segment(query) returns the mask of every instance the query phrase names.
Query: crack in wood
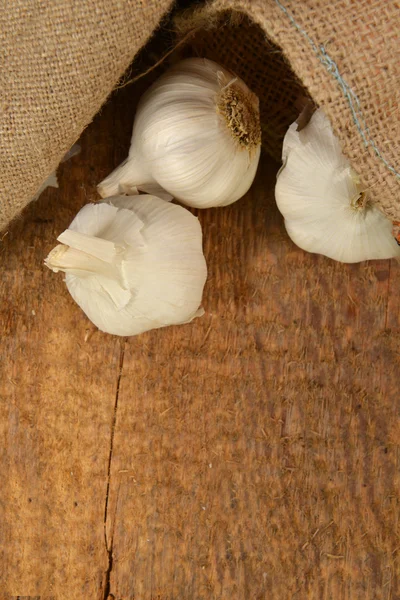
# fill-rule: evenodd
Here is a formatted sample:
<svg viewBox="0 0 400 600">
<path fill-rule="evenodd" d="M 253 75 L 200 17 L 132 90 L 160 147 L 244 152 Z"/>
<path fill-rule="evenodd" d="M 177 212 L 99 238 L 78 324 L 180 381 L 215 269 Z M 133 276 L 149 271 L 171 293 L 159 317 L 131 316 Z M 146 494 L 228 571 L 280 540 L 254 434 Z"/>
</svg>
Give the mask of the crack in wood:
<svg viewBox="0 0 400 600">
<path fill-rule="evenodd" d="M 106 550 L 108 558 L 108 565 L 106 574 L 103 600 L 111 600 L 115 597 L 110 593 L 110 581 L 113 564 L 113 533 L 112 531 L 110 544 L 107 539 L 107 529 L 108 507 L 111 476 L 111 469 L 113 449 L 115 429 L 116 424 L 120 386 L 123 368 L 126 338 L 122 338 L 120 345 L 119 370 L 118 373 L 114 409 L 111 430 L 110 446 L 109 455 L 107 475 L 107 483 L 104 514 L 104 537 Z"/>
<path fill-rule="evenodd" d="M 385 330 L 387 329 L 388 317 L 390 298 L 390 286 L 391 266 L 391 262 L 389 259 L 388 264 L 388 274 L 387 293 L 387 298 L 385 316 L 385 324 L 384 326 Z"/>
</svg>

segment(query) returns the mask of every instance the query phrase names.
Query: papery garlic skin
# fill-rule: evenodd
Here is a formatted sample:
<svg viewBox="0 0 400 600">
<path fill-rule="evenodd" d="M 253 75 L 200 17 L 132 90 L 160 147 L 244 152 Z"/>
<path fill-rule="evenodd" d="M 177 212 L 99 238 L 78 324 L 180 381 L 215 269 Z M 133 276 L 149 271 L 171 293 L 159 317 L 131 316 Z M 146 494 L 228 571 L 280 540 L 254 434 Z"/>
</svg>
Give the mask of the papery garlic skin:
<svg viewBox="0 0 400 600">
<path fill-rule="evenodd" d="M 102 331 L 121 336 L 132 336 L 154 328 L 185 323 L 205 312 L 200 307 L 203 289 L 207 275 L 207 268 L 202 249 L 202 232 L 199 220 L 183 207 L 168 203 L 154 196 L 113 197 L 99 204 L 89 204 L 82 208 L 66 231 L 57 238 L 61 243 L 47 257 L 45 264 L 55 272 L 60 270 L 66 273 L 65 280 L 70 294 L 92 322 Z"/>
<path fill-rule="evenodd" d="M 213 61 L 200 58 L 190 58 L 180 62 L 165 73 L 153 84 L 140 101 L 135 118 L 129 157 L 97 187 L 102 198 L 136 188 L 147 190 L 143 186 L 150 184 L 158 185 L 184 204 L 200 208 L 229 205 L 239 199 L 248 191 L 255 177 L 261 151 L 261 135 L 258 98 L 248 89 L 244 82 Z"/>
<path fill-rule="evenodd" d="M 320 254 L 344 263 L 355 263 L 367 260 L 400 257 L 400 248 L 391 235 L 391 223 L 378 208 L 369 201 L 368 194 L 361 186 L 359 178 L 343 154 L 338 140 L 334 135 L 330 122 L 322 110 L 318 109 L 312 116 L 310 121 L 301 131 L 297 131 L 297 123 L 292 123 L 285 137 L 283 147 L 283 166 L 278 174 L 275 193 L 278 208 L 284 217 L 286 230 L 295 244 L 306 251 Z"/>
<path fill-rule="evenodd" d="M 44 190 L 48 187 L 58 188 L 59 187 L 56 170 L 49 175 L 49 176 L 41 185 L 32 199 L 33 202 L 38 199 Z M 71 158 L 79 153 L 81 149 L 78 144 L 74 144 L 70 149 L 64 156 L 61 161 L 60 164 L 67 161 Z"/>
<path fill-rule="evenodd" d="M 34 196 L 33 195 L 32 201 L 36 200 L 40 197 L 44 190 L 48 188 L 49 187 L 58 188 L 59 186 L 56 171 L 53 171 L 49 176 L 42 184 L 39 188 Z"/>
</svg>

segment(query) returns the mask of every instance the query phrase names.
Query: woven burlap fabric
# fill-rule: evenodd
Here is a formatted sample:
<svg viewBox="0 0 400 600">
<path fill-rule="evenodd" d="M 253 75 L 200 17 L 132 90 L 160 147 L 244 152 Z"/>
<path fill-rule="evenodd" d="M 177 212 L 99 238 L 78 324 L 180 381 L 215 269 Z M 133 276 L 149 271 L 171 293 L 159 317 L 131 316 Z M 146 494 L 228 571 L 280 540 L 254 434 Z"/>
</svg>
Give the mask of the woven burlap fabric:
<svg viewBox="0 0 400 600">
<path fill-rule="evenodd" d="M 400 4 L 393 0 L 303 0 L 216 0 L 207 5 L 201 14 L 185 16 L 178 24 L 180 34 L 199 26 L 199 22 L 209 23 L 206 31 L 195 33 L 193 47 L 225 63 L 243 77 L 260 98 L 264 146 L 276 158 L 286 127 L 294 120 L 301 93 L 301 85 L 317 105 L 323 106 L 341 143 L 344 152 L 360 176 L 371 197 L 391 219 L 400 220 L 400 130 L 399 121 L 400 91 Z M 229 25 L 229 14 L 247 16 L 241 27 L 234 23 Z"/>
<path fill-rule="evenodd" d="M 172 3 L 167 0 L 47 0 L 4 0 L 0 4 L 0 185 L 0 228 L 4 227 L 29 201 L 46 178 L 57 166 L 62 157 L 99 110 L 138 50 L 146 41 Z"/>
<path fill-rule="evenodd" d="M 215 58 L 242 77 L 260 97 L 264 146 L 275 158 L 279 158 L 282 139 L 287 127 L 300 111 L 302 99 L 308 96 L 327 113 L 345 152 L 374 200 L 393 220 L 400 220 L 399 112 L 400 78 L 400 8 L 395 0 L 290 0 L 215 0 L 203 8 L 202 23 L 188 21 L 186 27 L 195 27 L 196 35 L 191 38 L 191 49 L 196 53 Z M 1 103 L 0 126 L 0 228 L 7 224 L 29 201 L 103 103 L 138 50 L 145 42 L 171 4 L 171 0 L 92 0 L 83 3 L 75 0 L 7 0 L 0 5 L 0 40 L 2 51 L 0 62 Z M 223 15 L 226 25 L 222 28 L 218 15 Z M 232 15 L 245 17 L 240 24 Z"/>
</svg>

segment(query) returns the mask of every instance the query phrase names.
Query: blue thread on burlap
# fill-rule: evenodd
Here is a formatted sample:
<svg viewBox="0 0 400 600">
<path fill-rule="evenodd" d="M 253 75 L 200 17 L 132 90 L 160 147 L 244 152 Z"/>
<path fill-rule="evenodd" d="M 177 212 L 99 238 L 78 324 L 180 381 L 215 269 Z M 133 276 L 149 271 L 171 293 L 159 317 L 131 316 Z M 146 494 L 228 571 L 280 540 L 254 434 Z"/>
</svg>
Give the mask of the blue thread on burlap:
<svg viewBox="0 0 400 600">
<path fill-rule="evenodd" d="M 371 146 L 377 156 L 396 177 L 400 177 L 400 173 L 395 170 L 382 155 L 369 133 L 369 129 L 366 123 L 361 107 L 359 99 L 341 75 L 336 62 L 331 58 L 323 45 L 317 46 L 307 32 L 301 28 L 287 9 L 279 0 L 275 0 L 276 4 L 288 18 L 293 25 L 303 36 L 307 40 L 320 61 L 333 76 L 337 81 L 349 105 L 352 114 L 353 120 L 362 138 L 365 147 Z"/>
</svg>

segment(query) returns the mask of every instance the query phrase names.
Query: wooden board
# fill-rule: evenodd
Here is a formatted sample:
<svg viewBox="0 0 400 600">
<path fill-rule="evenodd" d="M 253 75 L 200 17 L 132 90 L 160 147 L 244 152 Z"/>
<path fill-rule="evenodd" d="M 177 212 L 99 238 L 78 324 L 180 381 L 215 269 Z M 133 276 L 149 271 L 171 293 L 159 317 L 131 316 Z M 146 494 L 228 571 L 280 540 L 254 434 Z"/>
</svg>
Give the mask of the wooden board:
<svg viewBox="0 0 400 600">
<path fill-rule="evenodd" d="M 400 478 L 399 369 L 400 267 L 389 260 L 348 266 L 302 252 L 289 241 L 272 196 L 277 166 L 264 157 L 254 186 L 246 198 L 231 207 L 200 212 L 209 277 L 204 296 L 205 316 L 189 325 L 163 329 L 125 340 L 97 332 L 69 296 L 60 276 L 43 268 L 43 260 L 79 208 L 96 198 L 95 186 L 127 152 L 135 102 L 142 88 L 136 84 L 116 94 L 81 138 L 82 152 L 59 169 L 60 190 L 47 190 L 11 228 L 1 241 L 1 296 L 2 374 L 0 392 L 1 461 L 0 522 L 1 581 L 3 597 L 78 598 L 128 600 L 294 599 L 399 600 L 399 510 Z"/>
</svg>

